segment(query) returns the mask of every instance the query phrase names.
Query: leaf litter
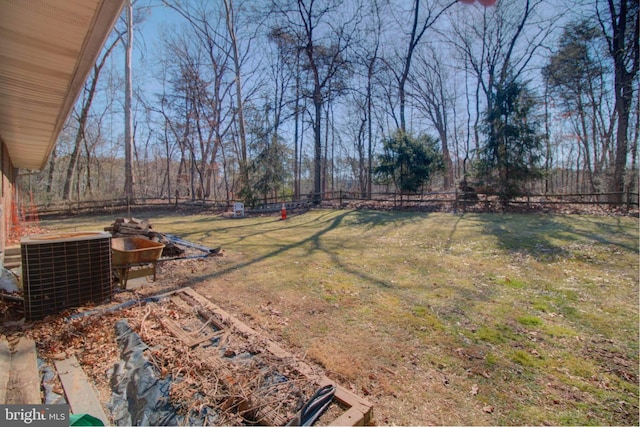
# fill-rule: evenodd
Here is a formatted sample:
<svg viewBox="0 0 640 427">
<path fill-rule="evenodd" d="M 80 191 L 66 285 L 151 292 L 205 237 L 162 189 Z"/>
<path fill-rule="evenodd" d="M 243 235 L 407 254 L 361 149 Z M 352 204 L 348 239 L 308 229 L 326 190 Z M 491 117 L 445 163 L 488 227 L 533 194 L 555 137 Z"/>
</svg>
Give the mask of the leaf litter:
<svg viewBox="0 0 640 427">
<path fill-rule="evenodd" d="M 213 322 L 226 328 L 211 340 L 206 340 L 195 346 L 190 346 L 170 333 L 162 320 L 171 319 L 191 336 L 205 335 L 215 329 L 210 323 L 214 315 L 204 320 L 200 317 L 197 309 L 184 304 L 177 305 L 171 299 L 154 302 L 141 303 L 129 308 L 111 312 L 103 311 L 93 315 L 74 317 L 68 311 L 35 323 L 23 331 L 19 325 L 13 333 L 26 335 L 36 341 L 39 357 L 51 366 L 55 360 L 75 355 L 89 377 L 93 380 L 103 403 L 111 396 L 111 371 L 120 358 L 120 352 L 116 344 L 115 322 L 124 318 L 149 348 L 143 353 L 160 379 L 171 378 L 171 384 L 169 393 L 170 403 L 185 420 L 196 419 L 199 414 L 216 411 L 216 424 L 225 425 L 285 425 L 318 388 L 318 383 L 295 370 L 291 360 L 271 354 L 267 349 L 267 341 L 259 337 L 246 334 L 220 319 Z M 53 390 L 61 392 L 61 384 L 57 380 L 53 382 Z"/>
</svg>

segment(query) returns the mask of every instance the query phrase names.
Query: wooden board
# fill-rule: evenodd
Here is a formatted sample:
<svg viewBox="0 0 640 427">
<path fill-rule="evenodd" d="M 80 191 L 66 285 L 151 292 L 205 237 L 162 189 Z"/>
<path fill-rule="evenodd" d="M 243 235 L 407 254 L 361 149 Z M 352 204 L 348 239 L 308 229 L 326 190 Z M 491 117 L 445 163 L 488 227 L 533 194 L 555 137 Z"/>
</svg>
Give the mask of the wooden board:
<svg viewBox="0 0 640 427">
<path fill-rule="evenodd" d="M 267 346 L 267 350 L 274 355 L 283 358 L 291 359 L 291 365 L 308 378 L 317 380 L 320 386 L 331 384 L 336 386 L 335 399 L 348 408 L 341 416 L 331 422 L 330 425 L 354 426 L 362 426 L 367 425 L 371 422 L 373 405 L 331 380 L 323 374 L 318 374 L 311 366 L 304 362 L 296 359 L 293 355 L 276 344 L 269 340 L 266 340 Z M 188 287 L 175 292 L 178 294 L 183 293 L 188 296 L 194 301 L 211 311 L 224 321 L 232 325 L 241 332 L 248 335 L 259 336 L 259 333 L 231 315 L 192 289 Z"/>
<path fill-rule="evenodd" d="M 199 316 L 211 323 L 219 330 L 225 329 L 225 326 L 218 321 L 215 314 L 200 303 L 196 301 L 186 293 L 180 292 L 174 296 L 173 302 L 179 304 L 176 300 L 181 300 L 183 304 L 187 304 L 187 310 L 195 309 Z"/>
<path fill-rule="evenodd" d="M 224 331 L 219 331 L 211 332 L 200 337 L 193 337 L 182 328 L 179 324 L 172 320 L 168 318 L 159 318 L 160 323 L 175 337 L 179 339 L 190 348 L 194 347 L 202 343 L 210 340 L 216 337 L 224 334 Z"/>
<path fill-rule="evenodd" d="M 191 336 L 184 331 L 180 326 L 172 320 L 168 318 L 159 318 L 160 323 L 176 338 L 180 339 L 184 343 L 188 345 L 192 340 Z"/>
<path fill-rule="evenodd" d="M 67 401 L 69 403 L 71 412 L 75 414 L 88 414 L 100 419 L 105 425 L 109 425 L 109 420 L 104 411 L 97 397 L 95 392 L 75 356 L 72 356 L 65 360 L 55 361 L 55 365 L 64 390 Z"/>
<path fill-rule="evenodd" d="M 193 307 L 187 303 L 184 299 L 174 294 L 170 296 L 169 300 L 177 306 L 177 307 L 186 312 L 191 312 L 193 309 Z"/>
<path fill-rule="evenodd" d="M 11 355 L 8 343 L 4 340 L 0 340 L 0 405 L 5 404 L 6 400 L 7 388 L 9 380 L 9 376 L 11 361 Z"/>
<path fill-rule="evenodd" d="M 15 346 L 14 351 L 11 355 L 11 365 L 6 397 L 6 404 L 42 404 L 40 390 L 40 378 L 37 363 L 37 359 L 34 341 L 26 338 L 22 337 Z"/>
<path fill-rule="evenodd" d="M 198 338 L 193 338 L 191 342 L 187 343 L 188 346 L 192 348 L 200 344 L 208 342 L 217 337 L 219 337 L 225 334 L 225 331 L 215 331 Z"/>
<path fill-rule="evenodd" d="M 334 399 L 350 408 L 328 425 L 333 426 L 363 426 L 370 423 L 372 405 L 363 399 L 339 385 L 335 384 L 326 377 L 321 384 L 321 386 L 328 384 L 334 384 L 336 388 Z"/>
</svg>

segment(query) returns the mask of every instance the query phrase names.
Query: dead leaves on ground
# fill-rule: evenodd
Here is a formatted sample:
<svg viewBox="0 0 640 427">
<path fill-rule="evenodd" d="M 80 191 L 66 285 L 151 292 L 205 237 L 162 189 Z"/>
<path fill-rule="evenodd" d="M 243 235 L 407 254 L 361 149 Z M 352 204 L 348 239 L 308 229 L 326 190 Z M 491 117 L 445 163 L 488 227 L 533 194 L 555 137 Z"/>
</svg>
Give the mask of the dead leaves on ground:
<svg viewBox="0 0 640 427">
<path fill-rule="evenodd" d="M 292 368 L 292 361 L 274 356 L 267 351 L 267 342 L 260 337 L 246 335 L 219 319 L 216 323 L 223 324 L 228 333 L 220 334 L 215 342 L 209 341 L 191 348 L 165 328 L 160 319 L 172 319 L 192 336 L 210 331 L 212 327 L 208 321 L 199 317 L 197 310 L 178 306 L 167 299 L 160 302 L 143 303 L 118 311 L 69 319 L 69 312 L 59 316 L 52 316 L 23 332 L 37 342 L 39 356 L 50 363 L 54 360 L 76 355 L 83 368 L 92 379 L 103 397 L 110 395 L 109 372 L 120 357 L 113 326 L 118 319 L 126 319 L 134 331 L 139 334 L 148 347 L 145 355 L 161 378 L 171 377 L 170 399 L 182 415 L 198 413 L 206 408 L 215 408 L 220 417 L 217 421 L 230 425 L 259 422 L 270 424 L 284 424 L 294 415 L 298 407 L 311 396 L 317 387 L 314 382 Z M 270 309 L 271 316 L 279 317 L 281 313 Z"/>
</svg>

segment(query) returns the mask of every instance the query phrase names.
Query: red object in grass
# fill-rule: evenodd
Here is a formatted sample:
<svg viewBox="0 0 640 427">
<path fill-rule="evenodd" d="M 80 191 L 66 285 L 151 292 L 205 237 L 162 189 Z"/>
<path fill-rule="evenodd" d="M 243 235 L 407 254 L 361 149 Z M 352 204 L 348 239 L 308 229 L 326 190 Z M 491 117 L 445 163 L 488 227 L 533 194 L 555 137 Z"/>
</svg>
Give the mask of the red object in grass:
<svg viewBox="0 0 640 427">
<path fill-rule="evenodd" d="M 282 220 L 286 220 L 287 216 L 286 207 L 284 203 L 282 205 L 281 214 L 281 218 Z"/>
</svg>

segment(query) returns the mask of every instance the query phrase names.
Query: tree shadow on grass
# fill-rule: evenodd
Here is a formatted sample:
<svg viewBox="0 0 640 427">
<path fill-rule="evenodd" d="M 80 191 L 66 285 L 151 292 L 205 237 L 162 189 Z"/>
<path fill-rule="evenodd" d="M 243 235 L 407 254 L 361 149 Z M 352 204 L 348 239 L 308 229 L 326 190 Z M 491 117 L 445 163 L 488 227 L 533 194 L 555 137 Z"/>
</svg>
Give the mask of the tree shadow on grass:
<svg viewBox="0 0 640 427">
<path fill-rule="evenodd" d="M 408 213 L 369 211 L 347 211 L 334 219 L 331 226 L 327 229 L 313 234 L 313 235 L 288 249 L 299 246 L 304 246 L 310 242 L 314 243 L 309 247 L 308 252 L 310 256 L 315 251 L 320 251 L 325 253 L 331 259 L 331 264 L 345 273 L 360 279 L 365 283 L 369 283 L 384 288 L 389 288 L 393 286 L 391 283 L 381 279 L 360 269 L 354 268 L 343 261 L 343 260 L 336 252 L 326 248 L 323 246 L 321 237 L 330 231 L 343 225 L 348 226 L 356 226 L 362 228 L 362 233 L 371 231 L 378 227 L 384 228 L 390 225 L 400 227 L 409 223 L 418 221 L 425 216 L 423 213 Z"/>
<path fill-rule="evenodd" d="M 590 217 L 576 215 L 568 218 L 534 214 L 480 214 L 473 217 L 483 223 L 483 231 L 497 238 L 502 249 L 513 252 L 524 253 L 531 256 L 544 259 L 570 256 L 571 252 L 567 247 L 574 245 L 591 244 L 595 242 L 602 245 L 612 246 L 622 251 L 638 253 L 638 245 L 631 243 L 638 240 L 638 229 L 624 224 L 619 218 L 613 223 L 605 218 Z"/>
<path fill-rule="evenodd" d="M 352 224 L 360 226 L 364 226 L 366 230 L 369 230 L 381 226 L 393 225 L 396 227 L 400 227 L 407 224 L 419 221 L 425 218 L 428 214 L 416 212 L 404 212 L 370 211 L 353 211 L 353 214 L 350 219 Z"/>
<path fill-rule="evenodd" d="M 335 229 L 340 226 L 345 217 L 349 215 L 351 211 L 346 211 L 332 218 L 324 218 L 326 214 L 309 222 L 326 221 L 325 226 L 308 237 L 291 244 L 279 246 L 274 246 L 274 249 L 262 255 L 252 258 L 248 260 L 208 274 L 193 279 L 192 282 L 201 282 L 221 277 L 236 270 L 248 267 L 269 259 L 275 257 L 280 256 L 284 253 L 297 248 L 302 247 L 311 243 L 312 249 L 324 250 L 320 242 L 322 236 Z M 272 229 L 252 233 L 251 236 L 255 236 L 275 231 Z M 250 236 L 243 236 L 238 241 L 246 239 Z M 290 226 L 290 228 L 298 228 L 297 224 L 296 226 Z"/>
<path fill-rule="evenodd" d="M 530 256 L 543 263 L 552 262 L 565 258 L 580 258 L 594 246 L 606 256 L 615 257 L 617 253 L 638 254 L 638 228 L 632 221 L 602 217 L 578 216 L 561 217 L 530 214 L 464 214 L 452 221 L 448 240 L 445 249 L 449 250 L 452 244 L 460 243 L 459 229 L 466 220 L 476 222 L 482 233 L 495 237 L 498 249 L 512 255 L 523 255 Z M 441 309 L 441 315 L 464 318 L 466 310 L 473 310 L 472 307 L 490 302 L 500 291 L 501 286 L 488 286 L 482 282 L 487 280 L 481 277 L 471 286 L 464 286 L 457 283 L 454 276 L 450 282 L 437 284 L 442 288 L 450 290 L 447 307 Z M 471 256 L 480 256 L 477 252 Z"/>
<path fill-rule="evenodd" d="M 283 256 L 284 253 L 301 248 L 305 248 L 310 257 L 315 252 L 321 252 L 327 255 L 331 260 L 332 265 L 344 272 L 359 278 L 365 282 L 374 284 L 381 287 L 390 287 L 391 284 L 363 271 L 354 268 L 343 262 L 339 255 L 324 245 L 322 239 L 328 233 L 337 229 L 346 223 L 356 225 L 364 225 L 366 230 L 371 230 L 378 226 L 386 226 L 393 223 L 400 227 L 403 223 L 417 221 L 422 214 L 403 213 L 401 219 L 392 213 L 367 211 L 355 211 L 347 210 L 336 215 L 334 211 L 329 211 L 319 216 L 310 216 L 308 220 L 288 223 L 285 227 L 274 228 L 266 227 L 241 236 L 236 239 L 236 243 L 262 235 L 266 236 L 275 231 L 281 232 L 288 229 L 293 233 L 297 233 L 306 228 L 316 230 L 308 236 L 290 244 L 278 245 L 274 243 L 274 248 L 268 252 L 245 261 L 194 279 L 190 282 L 201 282 L 221 277 L 233 271 L 251 266 L 274 257 Z M 247 229 L 255 228 L 255 224 L 247 225 Z M 218 228 L 215 232 L 222 232 Z"/>
</svg>

